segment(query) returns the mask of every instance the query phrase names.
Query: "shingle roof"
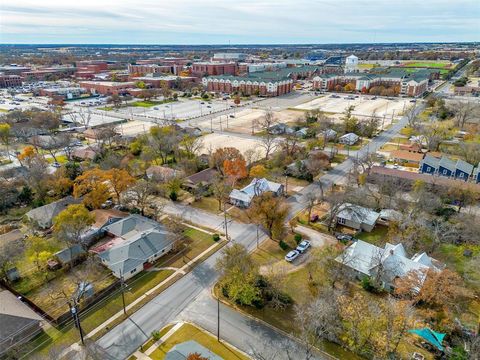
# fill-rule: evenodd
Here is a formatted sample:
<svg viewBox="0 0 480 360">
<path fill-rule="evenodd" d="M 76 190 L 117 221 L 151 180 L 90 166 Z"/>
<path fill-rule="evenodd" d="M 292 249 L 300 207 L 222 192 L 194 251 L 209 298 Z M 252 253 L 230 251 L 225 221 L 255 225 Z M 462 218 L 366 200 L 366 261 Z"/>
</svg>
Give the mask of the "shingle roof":
<svg viewBox="0 0 480 360">
<path fill-rule="evenodd" d="M 440 160 L 438 165 L 453 172 L 454 172 L 456 167 L 456 163 L 452 160 L 445 156 L 443 156 Z"/>
<path fill-rule="evenodd" d="M 468 175 L 472 174 L 474 167 L 474 166 L 464 161 L 459 159 L 456 164 L 456 169 L 468 174 Z"/>
<path fill-rule="evenodd" d="M 81 202 L 81 200 L 73 198 L 72 196 L 67 196 L 67 197 L 43 206 L 33 209 L 26 213 L 26 217 L 32 221 L 36 222 L 40 227 L 44 228 L 48 228 L 52 226 L 53 219 L 62 211 L 72 204 L 77 204 Z"/>
<path fill-rule="evenodd" d="M 337 217 L 352 221 L 359 223 L 364 223 L 370 225 L 375 225 L 376 222 L 380 215 L 379 213 L 367 208 L 361 206 L 345 203 L 340 207 L 340 211 L 338 212 Z"/>
<path fill-rule="evenodd" d="M 440 160 L 439 159 L 428 154 L 424 157 L 424 158 L 421 163 L 424 164 L 426 164 L 436 169 L 438 168 Z"/>
</svg>

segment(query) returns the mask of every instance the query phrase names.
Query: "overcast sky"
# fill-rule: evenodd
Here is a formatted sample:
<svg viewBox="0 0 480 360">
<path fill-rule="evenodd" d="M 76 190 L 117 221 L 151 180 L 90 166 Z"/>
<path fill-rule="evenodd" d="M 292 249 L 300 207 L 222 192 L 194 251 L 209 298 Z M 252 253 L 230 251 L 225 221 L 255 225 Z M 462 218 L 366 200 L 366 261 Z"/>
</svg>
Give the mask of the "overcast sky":
<svg viewBox="0 0 480 360">
<path fill-rule="evenodd" d="M 480 0 L 322 0 L 70 0 L 0 0 L 0 43 L 97 43 L 126 44 L 227 44 L 229 40 L 233 44 L 306 43 L 416 42 L 455 41 L 480 41 Z"/>
</svg>

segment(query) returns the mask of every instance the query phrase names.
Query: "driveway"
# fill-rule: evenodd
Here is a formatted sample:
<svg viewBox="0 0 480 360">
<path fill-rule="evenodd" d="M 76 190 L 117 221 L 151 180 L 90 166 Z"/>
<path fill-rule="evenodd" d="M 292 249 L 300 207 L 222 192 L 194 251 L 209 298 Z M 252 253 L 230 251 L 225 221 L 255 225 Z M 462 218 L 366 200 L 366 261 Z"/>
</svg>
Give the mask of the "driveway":
<svg viewBox="0 0 480 360">
<path fill-rule="evenodd" d="M 295 231 L 309 238 L 311 242 L 313 247 L 322 247 L 326 245 L 331 245 L 336 244 L 336 240 L 334 236 L 320 232 L 305 226 L 299 225 L 295 227 Z"/>
</svg>

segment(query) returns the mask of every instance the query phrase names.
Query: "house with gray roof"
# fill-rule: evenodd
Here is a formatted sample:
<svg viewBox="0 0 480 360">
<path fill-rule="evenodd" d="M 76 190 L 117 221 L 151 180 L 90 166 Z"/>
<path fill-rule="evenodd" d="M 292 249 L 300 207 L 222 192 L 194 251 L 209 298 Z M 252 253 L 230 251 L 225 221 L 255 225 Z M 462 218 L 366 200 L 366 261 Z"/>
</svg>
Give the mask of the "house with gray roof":
<svg viewBox="0 0 480 360">
<path fill-rule="evenodd" d="M 351 146 L 358 142 L 360 138 L 359 137 L 359 136 L 354 133 L 347 133 L 339 138 L 338 141 L 339 143 Z"/>
<path fill-rule="evenodd" d="M 379 277 L 382 282 L 383 287 L 390 290 L 394 288 L 395 279 L 403 277 L 412 271 L 417 272 L 422 283 L 425 279 L 428 270 L 441 271 L 445 266 L 425 253 L 415 254 L 413 257 L 409 258 L 405 249 L 401 243 L 395 245 L 388 243 L 382 248 L 358 239 L 344 251 L 344 253 L 337 257 L 336 260 L 354 271 L 358 278 L 366 277 Z M 421 289 L 417 288 L 411 290 L 418 291 Z"/>
<path fill-rule="evenodd" d="M 473 177 L 474 182 L 479 183 L 480 183 L 480 162 L 477 167 L 474 169 L 472 177 Z"/>
<path fill-rule="evenodd" d="M 9 291 L 0 288 L 0 357 L 8 352 L 9 349 L 13 347 L 18 346 L 28 341 L 40 331 L 43 320 L 42 317 L 36 313 L 26 304 Z"/>
<path fill-rule="evenodd" d="M 52 227 L 54 218 L 62 211 L 66 209 L 70 205 L 74 204 L 78 204 L 82 201 L 80 199 L 76 199 L 71 196 L 68 196 L 64 198 L 46 205 L 35 208 L 26 213 L 27 220 L 42 229 L 48 229 Z"/>
<path fill-rule="evenodd" d="M 459 159 L 456 163 L 454 177 L 461 180 L 468 181 L 468 180 L 472 174 L 474 169 L 474 166 L 470 164 L 469 163 Z"/>
<path fill-rule="evenodd" d="M 440 160 L 439 159 L 428 154 L 420 161 L 419 168 L 420 173 L 432 174 L 432 175 L 436 173 L 438 171 L 439 165 Z"/>
<path fill-rule="evenodd" d="M 223 360 L 223 358 L 217 355 L 197 342 L 192 340 L 190 340 L 176 345 L 166 353 L 164 360 L 184 360 L 188 359 L 188 356 L 192 354 L 199 354 L 203 358 L 211 360 Z"/>
<path fill-rule="evenodd" d="M 107 234 L 112 237 L 111 246 L 107 246 L 98 255 L 102 263 L 112 271 L 113 275 L 119 278 L 129 279 L 138 273 L 148 268 L 161 257 L 169 252 L 173 249 L 175 241 L 174 236 L 162 225 L 152 220 L 139 215 L 131 215 L 104 228 Z"/>
<path fill-rule="evenodd" d="M 344 203 L 340 208 L 336 216 L 336 223 L 344 226 L 352 228 L 358 230 L 362 230 L 367 232 L 371 232 L 375 226 L 380 216 L 378 212 L 361 206 L 348 203 Z"/>
<path fill-rule="evenodd" d="M 259 179 L 254 178 L 250 184 L 243 188 L 239 190 L 234 188 L 229 195 L 230 203 L 236 206 L 246 208 L 250 206 L 251 202 L 255 196 L 258 196 L 266 192 L 271 192 L 278 196 L 282 195 L 284 190 L 284 185 L 269 181 L 265 178 Z"/>
<path fill-rule="evenodd" d="M 443 156 L 440 160 L 438 164 L 438 175 L 447 177 L 451 177 L 455 174 L 456 164 L 454 161 L 445 156 Z"/>
</svg>

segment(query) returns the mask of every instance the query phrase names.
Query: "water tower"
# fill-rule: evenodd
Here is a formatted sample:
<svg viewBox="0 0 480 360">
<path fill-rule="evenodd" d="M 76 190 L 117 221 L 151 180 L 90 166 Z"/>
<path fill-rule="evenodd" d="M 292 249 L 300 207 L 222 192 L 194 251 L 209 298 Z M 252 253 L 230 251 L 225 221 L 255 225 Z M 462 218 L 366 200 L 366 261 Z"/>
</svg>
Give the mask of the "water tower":
<svg viewBox="0 0 480 360">
<path fill-rule="evenodd" d="M 345 63 L 345 73 L 352 72 L 358 72 L 358 61 L 359 61 L 358 57 L 354 55 L 351 55 L 347 57 Z"/>
</svg>

